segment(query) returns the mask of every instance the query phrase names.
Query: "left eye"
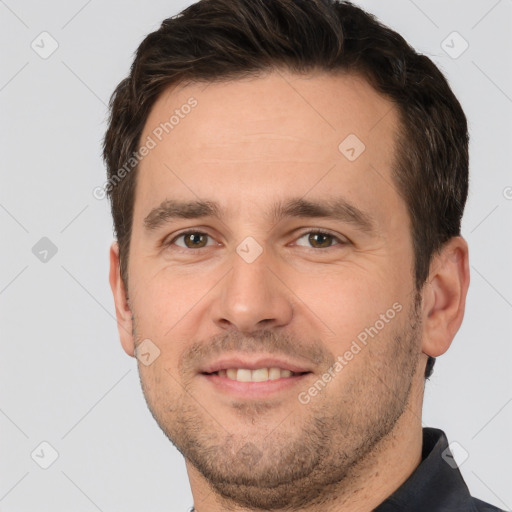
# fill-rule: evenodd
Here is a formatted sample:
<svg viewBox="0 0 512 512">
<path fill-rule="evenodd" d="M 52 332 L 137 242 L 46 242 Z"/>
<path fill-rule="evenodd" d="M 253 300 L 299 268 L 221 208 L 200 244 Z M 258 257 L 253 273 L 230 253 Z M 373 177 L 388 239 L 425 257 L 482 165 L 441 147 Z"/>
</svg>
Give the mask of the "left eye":
<svg viewBox="0 0 512 512">
<path fill-rule="evenodd" d="M 297 239 L 297 245 L 304 245 L 308 244 L 314 248 L 328 248 L 337 243 L 342 243 L 340 239 L 331 234 L 326 232 L 317 231 L 314 231 L 303 234 L 300 238 Z M 298 243 L 302 240 L 305 240 L 305 243 Z"/>
</svg>

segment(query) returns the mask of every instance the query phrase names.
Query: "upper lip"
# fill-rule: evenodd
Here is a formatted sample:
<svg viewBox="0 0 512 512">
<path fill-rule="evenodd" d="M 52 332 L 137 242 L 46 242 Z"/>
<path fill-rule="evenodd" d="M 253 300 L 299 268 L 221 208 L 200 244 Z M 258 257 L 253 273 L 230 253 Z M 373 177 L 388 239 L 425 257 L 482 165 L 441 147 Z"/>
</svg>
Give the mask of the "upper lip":
<svg viewBox="0 0 512 512">
<path fill-rule="evenodd" d="M 305 366 L 299 363 L 293 362 L 288 359 L 270 356 L 258 356 L 252 355 L 252 357 L 245 355 L 241 355 L 239 356 L 223 357 L 203 366 L 199 371 L 203 373 L 211 373 L 232 368 L 240 368 L 253 370 L 261 368 L 278 368 L 291 371 L 295 373 L 299 373 L 310 372 L 311 370 Z"/>
</svg>

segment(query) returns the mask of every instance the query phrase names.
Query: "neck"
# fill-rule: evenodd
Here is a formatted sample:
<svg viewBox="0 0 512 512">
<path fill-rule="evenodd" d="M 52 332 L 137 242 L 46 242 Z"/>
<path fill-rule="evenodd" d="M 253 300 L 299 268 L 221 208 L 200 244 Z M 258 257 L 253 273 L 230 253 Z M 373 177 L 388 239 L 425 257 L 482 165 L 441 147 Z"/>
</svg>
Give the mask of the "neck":
<svg viewBox="0 0 512 512">
<path fill-rule="evenodd" d="M 422 439 L 421 411 L 423 396 L 423 382 L 421 386 L 413 386 L 406 409 L 389 434 L 382 439 L 371 453 L 352 468 L 350 474 L 333 489 L 329 490 L 324 504 L 300 508 L 302 512 L 369 512 L 373 510 L 405 482 L 421 462 Z M 230 501 L 228 502 L 213 490 L 208 482 L 187 460 L 186 463 L 196 512 L 261 512 L 260 509 L 248 509 Z M 282 508 L 273 512 L 284 512 Z M 289 508 L 285 512 L 291 512 Z"/>
</svg>

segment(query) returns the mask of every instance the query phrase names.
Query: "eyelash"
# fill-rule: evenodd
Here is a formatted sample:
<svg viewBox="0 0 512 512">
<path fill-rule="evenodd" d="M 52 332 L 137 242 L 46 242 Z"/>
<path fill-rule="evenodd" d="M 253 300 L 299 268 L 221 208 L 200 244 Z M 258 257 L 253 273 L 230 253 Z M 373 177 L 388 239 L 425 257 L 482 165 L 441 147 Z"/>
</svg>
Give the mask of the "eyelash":
<svg viewBox="0 0 512 512">
<path fill-rule="evenodd" d="M 319 229 L 317 230 L 311 230 L 300 233 L 296 240 L 298 240 L 306 235 L 315 234 L 327 236 L 331 237 L 333 240 L 333 244 L 325 248 L 321 248 L 309 247 L 307 248 L 316 251 L 322 250 L 325 251 L 331 249 L 339 245 L 342 246 L 346 245 L 350 242 L 347 240 L 343 240 L 329 231 Z M 163 247 L 169 247 L 173 245 L 177 240 L 181 238 L 191 234 L 202 235 L 212 238 L 209 234 L 201 231 L 194 230 L 190 230 L 181 233 L 177 235 L 171 240 L 167 242 L 165 240 L 162 244 Z M 178 246 L 178 250 L 187 251 L 198 251 L 202 249 L 206 249 L 212 246 L 207 246 L 194 249 L 195 248 L 189 248 Z M 338 243 L 334 243 L 335 240 Z"/>
</svg>

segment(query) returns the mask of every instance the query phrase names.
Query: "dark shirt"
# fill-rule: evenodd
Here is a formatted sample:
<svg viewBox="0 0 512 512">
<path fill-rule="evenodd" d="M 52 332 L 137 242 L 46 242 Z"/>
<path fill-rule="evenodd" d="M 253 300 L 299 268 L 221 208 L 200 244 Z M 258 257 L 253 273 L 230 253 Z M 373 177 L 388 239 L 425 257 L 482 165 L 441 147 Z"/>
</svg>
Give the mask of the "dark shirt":
<svg viewBox="0 0 512 512">
<path fill-rule="evenodd" d="M 505 511 L 471 496 L 453 456 L 448 446 L 448 441 L 444 431 L 426 426 L 423 430 L 422 461 L 411 475 L 401 486 L 372 512 L 505 512 Z"/>
<path fill-rule="evenodd" d="M 496 507 L 471 496 L 467 486 L 448 446 L 448 441 L 444 432 L 440 429 L 425 427 L 423 433 L 422 462 L 405 482 L 392 494 L 373 511 L 376 512 L 397 512 L 401 511 L 424 512 L 482 512 L 503 511 Z"/>
</svg>

